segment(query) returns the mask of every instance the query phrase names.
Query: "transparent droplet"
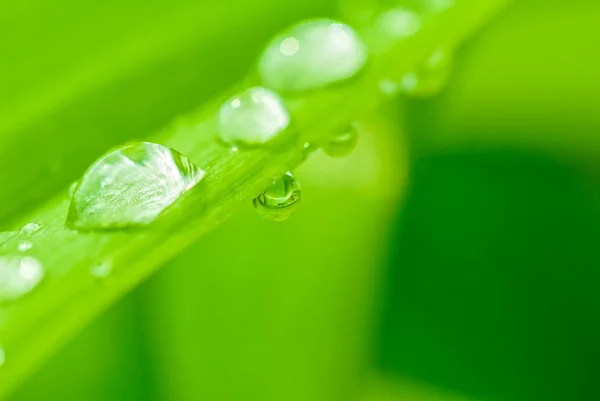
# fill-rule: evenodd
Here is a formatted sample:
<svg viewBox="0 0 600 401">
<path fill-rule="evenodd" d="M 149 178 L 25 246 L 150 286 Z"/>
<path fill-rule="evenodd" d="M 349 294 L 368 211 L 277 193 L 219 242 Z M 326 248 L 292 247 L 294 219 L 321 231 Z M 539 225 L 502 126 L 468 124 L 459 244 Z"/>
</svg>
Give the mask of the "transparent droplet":
<svg viewBox="0 0 600 401">
<path fill-rule="evenodd" d="M 277 222 L 286 220 L 296 211 L 301 195 L 301 191 L 300 186 L 292 174 L 288 172 L 274 181 L 265 191 L 254 199 L 254 206 L 256 211 L 264 218 L 268 220 Z"/>
<path fill-rule="evenodd" d="M 94 163 L 83 176 L 73 196 L 68 217 L 68 224 L 75 228 L 87 230 L 96 229 L 111 229 L 147 225 L 156 219 L 166 208 L 172 204 L 184 193 L 195 185 L 204 177 L 205 173 L 177 151 L 161 145 L 145 142 L 125 146 L 107 154 Z"/>
<path fill-rule="evenodd" d="M 366 40 L 373 51 L 378 53 L 388 51 L 399 41 L 410 37 L 416 34 L 422 28 L 422 19 L 420 14 L 413 10 L 407 8 L 397 7 L 386 11 L 378 15 L 375 19 L 370 28 L 366 30 Z"/>
<path fill-rule="evenodd" d="M 453 58 L 450 53 L 440 48 L 435 51 L 426 61 L 423 65 L 416 70 L 405 75 L 400 82 L 401 91 L 410 97 L 421 98 L 425 98 L 437 95 L 446 85 L 450 77 L 452 70 Z"/>
<path fill-rule="evenodd" d="M 261 87 L 253 87 L 231 98 L 221 106 L 219 117 L 219 136 L 223 142 L 234 145 L 256 145 L 263 144 L 271 140 L 287 128 L 290 122 L 290 117 L 282 99 L 277 93 Z"/>
<path fill-rule="evenodd" d="M 38 224 L 34 222 L 33 222 L 26 224 L 21 230 L 20 235 L 27 235 L 32 234 L 40 230 L 41 228 L 42 227 Z"/>
<path fill-rule="evenodd" d="M 358 125 L 354 123 L 349 126 L 345 131 L 326 144 L 322 147 L 324 152 L 328 155 L 332 157 L 343 157 L 349 155 L 355 148 L 358 142 Z"/>
<path fill-rule="evenodd" d="M 29 241 L 23 241 L 18 244 L 17 249 L 22 252 L 25 252 L 29 250 L 33 247 L 33 243 Z"/>
<path fill-rule="evenodd" d="M 104 263 L 95 264 L 90 267 L 90 272 L 94 277 L 103 278 L 108 277 L 112 272 L 112 270 L 113 266 L 111 262 L 102 262 Z"/>
<path fill-rule="evenodd" d="M 367 61 L 367 50 L 361 39 L 353 29 L 342 23 L 327 19 L 318 19 L 301 22 L 278 36 L 268 44 L 261 57 L 259 64 L 259 72 L 265 85 L 279 91 L 290 92 L 311 90 L 325 87 L 334 83 L 351 78 L 361 70 Z"/>
<path fill-rule="evenodd" d="M 43 279 L 45 272 L 43 266 L 36 258 L 29 256 L 0 256 L 0 302 L 13 301 L 30 292 Z"/>
</svg>

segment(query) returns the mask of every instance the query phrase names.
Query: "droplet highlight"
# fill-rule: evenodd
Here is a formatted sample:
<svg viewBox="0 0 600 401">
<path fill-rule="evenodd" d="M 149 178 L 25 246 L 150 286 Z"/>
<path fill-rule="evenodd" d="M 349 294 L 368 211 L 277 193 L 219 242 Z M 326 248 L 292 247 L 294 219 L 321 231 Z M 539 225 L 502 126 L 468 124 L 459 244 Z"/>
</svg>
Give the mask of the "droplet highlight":
<svg viewBox="0 0 600 401">
<path fill-rule="evenodd" d="M 259 72 L 263 82 L 266 86 L 282 92 L 296 92 L 324 88 L 334 83 L 350 79 L 358 73 L 365 65 L 368 57 L 366 47 L 357 33 L 348 25 L 328 19 L 317 19 L 305 21 L 293 26 L 273 39 L 267 46 L 262 55 L 259 64 Z"/>
<path fill-rule="evenodd" d="M 400 82 L 401 91 L 409 97 L 420 98 L 425 98 L 434 96 L 443 90 L 451 76 L 453 61 L 452 54 L 446 50 L 439 48 L 427 59 L 423 65 L 416 70 L 405 75 Z"/>
<path fill-rule="evenodd" d="M 203 179 L 206 173 L 177 151 L 159 144 L 144 142 L 122 147 L 103 156 L 92 165 L 83 176 L 73 195 L 67 221 L 68 225 L 76 229 L 91 230 L 113 229 L 147 225 L 156 219 L 165 209 L 171 205 L 183 194 Z"/>
<path fill-rule="evenodd" d="M 254 199 L 254 209 L 264 218 L 271 221 L 278 222 L 286 220 L 296 211 L 301 195 L 301 189 L 299 184 L 292 174 L 288 172 L 274 181 L 265 191 Z"/>
<path fill-rule="evenodd" d="M 244 146 L 260 145 L 270 141 L 287 128 L 290 122 L 290 116 L 281 97 L 273 91 L 260 87 L 254 87 L 232 97 L 221 106 L 219 114 L 219 136 L 222 141 L 230 145 L 237 151 L 237 146 Z"/>
<path fill-rule="evenodd" d="M 338 135 L 332 140 L 325 144 L 322 148 L 324 152 L 328 155 L 332 157 L 344 157 L 348 155 L 355 149 L 358 142 L 359 135 L 358 126 L 356 123 L 350 125 L 345 131 Z"/>
<path fill-rule="evenodd" d="M 0 256 L 0 302 L 14 301 L 26 294 L 35 288 L 45 275 L 44 269 L 42 265 L 36 258 L 29 256 Z"/>
</svg>

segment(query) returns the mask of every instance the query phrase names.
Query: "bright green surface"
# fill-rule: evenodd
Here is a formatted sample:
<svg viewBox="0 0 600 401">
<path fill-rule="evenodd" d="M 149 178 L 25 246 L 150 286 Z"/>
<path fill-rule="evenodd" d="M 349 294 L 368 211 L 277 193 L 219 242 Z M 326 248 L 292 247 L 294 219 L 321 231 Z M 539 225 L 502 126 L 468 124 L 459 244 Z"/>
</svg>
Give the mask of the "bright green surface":
<svg viewBox="0 0 600 401">
<path fill-rule="evenodd" d="M 393 226 L 406 168 L 397 128 L 372 129 L 376 138 L 361 144 L 349 162 L 309 160 L 298 176 L 304 186 L 301 210 L 287 223 L 275 227 L 252 214 L 249 192 L 235 205 L 244 211 L 188 249 L 77 337 L 14 396 L 15 400 L 60 399 L 103 399 L 342 400 L 361 398 L 364 393 L 386 400 L 396 397 L 371 388 L 370 354 L 376 344 L 377 288 L 373 283 L 393 250 L 408 248 L 415 256 L 398 255 L 397 269 L 407 265 L 423 270 L 448 261 L 417 240 L 398 248 Z M 36 206 L 60 193 L 59 207 L 66 207 L 66 189 L 92 161 L 111 146 L 133 139 L 145 139 L 216 95 L 223 101 L 226 89 L 246 75 L 263 46 L 276 30 L 307 16 L 336 15 L 333 2 L 250 1 L 169 3 L 105 2 L 98 5 L 39 1 L 37 6 L 6 5 L 0 14 L 0 116 L 0 226 L 15 229 Z M 411 103 L 408 108 L 411 154 L 424 156 L 468 148 L 517 147 L 528 161 L 540 149 L 566 162 L 555 168 L 541 169 L 548 186 L 572 164 L 583 165 L 575 174 L 594 177 L 591 162 L 597 154 L 598 56 L 593 56 L 599 7 L 593 3 L 567 6 L 558 1 L 541 4 L 524 0 L 477 36 L 459 56 L 449 89 L 435 101 Z M 22 307 L 0 312 L 0 333 L 9 333 L 8 345 L 19 344 L 24 371 L 54 349 L 82 323 L 150 272 L 145 266 L 157 266 L 156 248 L 180 249 L 200 231 L 195 226 L 164 244 L 164 237 L 142 238 L 121 264 L 145 267 L 134 274 L 116 275 L 114 280 L 92 281 L 88 265 L 98 257 L 95 239 L 84 245 L 86 261 L 68 249 L 80 240 L 68 237 L 55 253 L 51 247 L 43 254 L 64 263 L 53 264 L 53 274 L 70 278 L 59 295 L 42 289 Z M 483 396 L 521 395 L 533 399 L 561 380 L 531 365 L 497 364 L 498 372 L 478 366 L 478 377 L 468 365 L 450 364 L 456 342 L 448 341 L 444 352 L 417 359 L 428 369 L 402 364 L 402 352 L 391 365 L 393 372 L 417 376 L 421 382 Z M 444 163 L 414 177 L 437 185 L 415 187 L 423 194 L 406 201 L 418 224 L 407 235 L 416 236 L 428 217 L 436 223 L 428 226 L 452 250 L 464 245 L 454 231 L 444 225 L 446 197 L 468 209 L 473 196 L 451 198 L 455 189 L 493 196 L 495 188 L 484 176 L 443 191 L 448 177 Z M 354 117 L 355 109 L 371 113 L 372 99 L 353 89 L 343 92 L 332 108 L 328 96 L 306 111 L 302 135 L 319 135 Z M 469 12 L 426 35 L 419 44 L 438 46 L 431 39 L 453 42 L 472 21 Z M 198 158 L 204 155 L 202 136 L 191 141 L 193 129 L 169 130 L 159 136 Z M 434 49 L 408 48 L 372 68 L 385 72 L 424 57 Z M 540 387 L 527 384 L 528 371 L 499 384 L 485 375 L 530 365 Z M 540 229 L 536 238 L 525 237 L 524 261 L 548 247 L 549 230 Z M 432 333 L 452 339 L 436 325 L 433 330 L 418 331 L 410 340 L 429 350 Z M 591 206 L 577 218 L 581 224 L 565 225 L 574 237 L 591 234 L 580 228 L 596 210 Z M 486 209 L 472 219 L 502 221 L 506 209 Z M 516 187 L 513 203 L 519 203 L 519 187 L 530 200 L 538 195 L 526 179 Z M 206 210 L 206 200 L 194 197 L 184 207 Z M 569 207 L 581 207 L 567 196 L 565 208 L 556 209 L 568 222 Z M 386 115 L 392 125 L 401 119 L 404 111 L 398 107 Z M 429 391 L 406 391 L 416 400 L 432 400 Z M 382 349 L 393 356 L 399 342 L 385 340 Z M 510 344 L 498 343 L 498 352 L 510 362 Z M 566 386 L 586 388 L 575 372 Z M 490 3 L 472 2 L 475 16 Z M 500 181 L 518 178 L 500 168 Z M 548 258 L 556 269 L 569 262 Z M 479 171 L 481 166 L 467 162 L 463 169 Z M 583 199 L 596 188 L 592 184 L 581 191 Z M 432 303 L 447 302 L 431 290 Z M 569 189 L 569 175 L 556 183 Z M 543 190 L 547 196 L 559 196 L 566 192 Z M 560 342 L 558 334 L 541 352 Z M 9 386 L 0 372 L 0 390 Z M 577 368 L 577 359 L 561 358 L 566 362 Z M 478 252 L 489 252 L 484 238 Z M 518 351 L 526 359 L 544 358 Z M 529 162 L 517 164 L 521 169 L 532 169 Z M 406 291 L 403 306 L 413 301 Z M 169 250 L 159 260 L 178 253 Z M 455 224 L 468 227 L 468 218 Z M 440 294 L 447 290 L 441 277 Z M 515 155 L 498 164 L 514 162 Z M 505 391 L 488 391 L 500 385 Z M 476 319 L 466 319 L 465 329 Z M 572 282 L 573 293 L 581 283 Z"/>
</svg>

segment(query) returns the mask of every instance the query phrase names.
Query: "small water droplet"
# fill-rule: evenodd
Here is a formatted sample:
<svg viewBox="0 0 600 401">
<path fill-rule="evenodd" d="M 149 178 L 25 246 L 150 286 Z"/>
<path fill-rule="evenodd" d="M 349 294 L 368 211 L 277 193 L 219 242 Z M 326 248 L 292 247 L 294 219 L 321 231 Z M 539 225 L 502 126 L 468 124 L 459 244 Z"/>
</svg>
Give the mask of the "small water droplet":
<svg viewBox="0 0 600 401">
<path fill-rule="evenodd" d="M 293 26 L 270 42 L 262 54 L 259 64 L 259 71 L 263 81 L 266 85 L 279 91 L 291 92 L 311 90 L 325 87 L 337 82 L 346 80 L 357 74 L 363 67 L 367 60 L 367 50 L 361 39 L 353 29 L 342 23 L 327 19 L 319 19 L 305 21 Z"/>
<path fill-rule="evenodd" d="M 20 235 L 29 235 L 34 233 L 40 230 L 41 226 L 35 222 L 32 222 L 27 224 L 21 229 Z"/>
<path fill-rule="evenodd" d="M 343 157 L 349 155 L 355 148 L 358 142 L 358 124 L 351 124 L 349 128 L 345 131 L 323 146 L 323 151 L 328 155 L 332 157 Z"/>
<path fill-rule="evenodd" d="M 263 144 L 271 140 L 287 128 L 290 122 L 290 117 L 282 99 L 277 93 L 261 87 L 253 87 L 231 98 L 222 105 L 219 114 L 219 135 L 222 141 L 228 144 L 249 146 Z"/>
<path fill-rule="evenodd" d="M 446 51 L 440 48 L 430 55 L 424 64 L 415 71 L 408 73 L 401 79 L 400 86 L 402 91 L 408 96 L 418 98 L 424 98 L 437 95 L 446 85 L 450 77 L 452 69 L 453 59 L 452 55 Z"/>
<path fill-rule="evenodd" d="M 99 264 L 95 264 L 90 267 L 90 272 L 94 277 L 103 278 L 108 277 L 112 272 L 113 265 L 109 262 L 104 262 Z"/>
<path fill-rule="evenodd" d="M 19 251 L 24 252 L 30 250 L 33 246 L 33 244 L 29 241 L 21 241 L 17 247 L 17 248 Z"/>
<path fill-rule="evenodd" d="M 388 96 L 394 96 L 400 92 L 400 84 L 391 79 L 386 78 L 386 79 L 381 80 L 379 83 L 379 88 L 382 93 Z"/>
<path fill-rule="evenodd" d="M 0 302 L 10 301 L 14 301 L 32 290 L 41 280 L 44 276 L 45 272 L 41 263 L 36 258 L 28 256 L 0 256 Z"/>
<path fill-rule="evenodd" d="M 301 191 L 300 186 L 292 174 L 288 172 L 274 181 L 265 191 L 254 199 L 254 206 L 256 211 L 264 218 L 268 220 L 277 222 L 286 220 L 296 211 L 301 195 Z"/>
<path fill-rule="evenodd" d="M 379 53 L 388 51 L 399 41 L 410 37 L 414 35 L 421 29 L 422 25 L 421 15 L 415 11 L 404 7 L 397 7 L 386 11 L 378 15 L 369 29 L 367 29 L 365 39 L 375 53 Z"/>
<path fill-rule="evenodd" d="M 145 142 L 125 146 L 103 156 L 90 167 L 84 175 L 73 196 L 68 217 L 68 224 L 72 227 L 85 230 L 122 228 L 149 224 L 157 218 L 165 209 L 171 205 L 184 193 L 195 185 L 204 177 L 206 173 L 177 151 L 161 145 Z"/>
</svg>

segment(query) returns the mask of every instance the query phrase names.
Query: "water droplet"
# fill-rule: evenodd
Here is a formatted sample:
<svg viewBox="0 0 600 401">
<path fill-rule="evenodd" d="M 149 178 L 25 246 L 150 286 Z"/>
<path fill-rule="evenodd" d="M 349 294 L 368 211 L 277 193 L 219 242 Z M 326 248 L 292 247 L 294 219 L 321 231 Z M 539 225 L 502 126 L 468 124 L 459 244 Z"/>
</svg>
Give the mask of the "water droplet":
<svg viewBox="0 0 600 401">
<path fill-rule="evenodd" d="M 377 53 L 388 51 L 400 40 L 405 39 L 414 35 L 422 28 L 422 20 L 420 14 L 408 8 L 398 7 L 384 12 L 378 15 L 375 19 L 370 29 L 367 29 L 365 39 L 373 51 Z"/>
<path fill-rule="evenodd" d="M 146 142 L 128 145 L 107 154 L 94 163 L 84 175 L 73 196 L 68 217 L 68 224 L 73 227 L 86 230 L 122 228 L 149 224 L 157 218 L 166 208 L 172 204 L 184 193 L 195 185 L 204 177 L 205 173 L 177 151 L 161 145 Z"/>
<path fill-rule="evenodd" d="M 351 124 L 351 126 L 345 131 L 323 146 L 323 151 L 328 155 L 332 157 L 343 157 L 349 155 L 353 151 L 356 146 L 358 142 L 358 128 L 357 124 Z"/>
<path fill-rule="evenodd" d="M 95 264 L 90 267 L 90 272 L 94 277 L 103 278 L 108 277 L 112 272 L 113 265 L 109 262 L 104 262 L 99 264 Z"/>
<path fill-rule="evenodd" d="M 400 84 L 391 79 L 386 78 L 386 79 L 381 80 L 379 83 L 379 88 L 382 93 L 388 96 L 394 96 L 400 92 L 401 88 L 400 89 Z"/>
<path fill-rule="evenodd" d="M 287 219 L 296 211 L 301 195 L 301 191 L 300 186 L 292 174 L 288 172 L 274 181 L 263 193 L 255 198 L 253 203 L 255 208 L 260 215 L 267 220 L 279 222 Z"/>
<path fill-rule="evenodd" d="M 263 81 L 266 85 L 279 91 L 302 91 L 322 88 L 337 82 L 349 79 L 358 73 L 363 67 L 367 60 L 367 50 L 361 39 L 353 29 L 342 23 L 327 19 L 316 19 L 302 22 L 292 27 L 272 40 L 263 53 L 259 63 L 259 71 Z"/>
<path fill-rule="evenodd" d="M 33 246 L 33 244 L 29 241 L 22 241 L 17 247 L 18 250 L 22 252 L 24 252 L 30 250 Z"/>
<path fill-rule="evenodd" d="M 424 98 L 437 95 L 445 86 L 449 80 L 452 69 L 452 55 L 446 51 L 440 48 L 435 51 L 426 61 L 424 64 L 415 71 L 407 74 L 401 79 L 400 86 L 402 91 L 408 96 L 418 98 Z"/>
<path fill-rule="evenodd" d="M 32 222 L 27 224 L 21 229 L 20 235 L 29 235 L 34 233 L 40 230 L 41 226 L 35 222 Z"/>
<path fill-rule="evenodd" d="M 290 117 L 282 99 L 277 93 L 261 87 L 253 87 L 231 98 L 221 106 L 219 117 L 219 133 L 221 140 L 229 144 L 248 145 L 256 145 L 263 144 L 271 140 L 287 128 L 290 122 Z"/>
<path fill-rule="evenodd" d="M 0 302 L 12 301 L 17 299 L 29 292 L 39 283 L 44 276 L 45 272 L 41 263 L 36 258 L 28 256 L 0 256 Z"/>
</svg>

